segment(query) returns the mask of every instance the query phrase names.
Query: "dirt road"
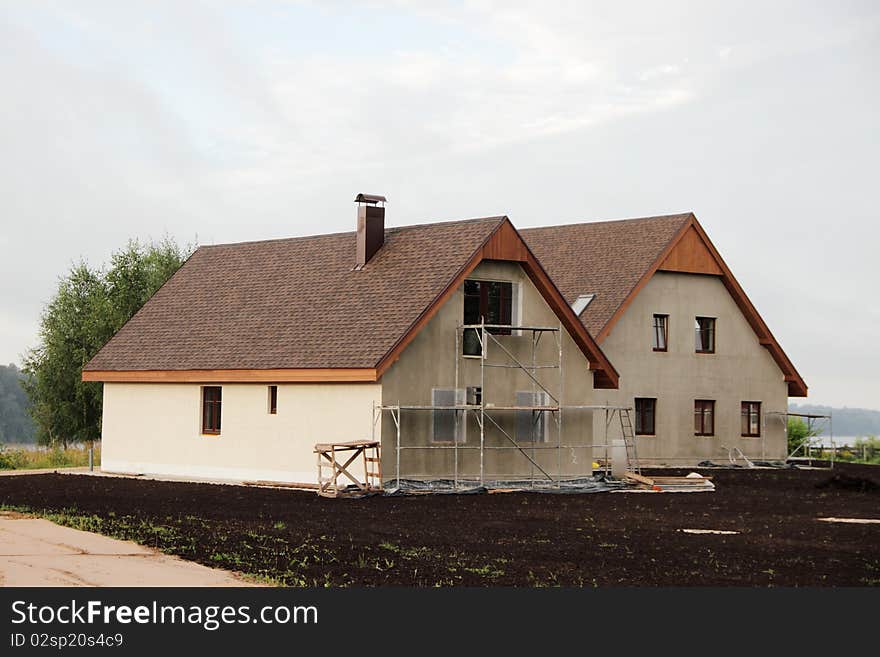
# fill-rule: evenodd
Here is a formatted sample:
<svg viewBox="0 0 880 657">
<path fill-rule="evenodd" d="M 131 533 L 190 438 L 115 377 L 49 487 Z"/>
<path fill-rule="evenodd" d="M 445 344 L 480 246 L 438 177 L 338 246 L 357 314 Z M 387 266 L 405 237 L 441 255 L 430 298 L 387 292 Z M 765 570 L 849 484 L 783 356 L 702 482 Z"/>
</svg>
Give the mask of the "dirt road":
<svg viewBox="0 0 880 657">
<path fill-rule="evenodd" d="M 167 555 L 131 542 L 116 540 L 96 534 L 60 526 L 46 520 L 28 517 L 17 514 L 0 512 L 0 586 L 248 586 L 246 582 L 227 571 L 214 569 Z"/>
</svg>

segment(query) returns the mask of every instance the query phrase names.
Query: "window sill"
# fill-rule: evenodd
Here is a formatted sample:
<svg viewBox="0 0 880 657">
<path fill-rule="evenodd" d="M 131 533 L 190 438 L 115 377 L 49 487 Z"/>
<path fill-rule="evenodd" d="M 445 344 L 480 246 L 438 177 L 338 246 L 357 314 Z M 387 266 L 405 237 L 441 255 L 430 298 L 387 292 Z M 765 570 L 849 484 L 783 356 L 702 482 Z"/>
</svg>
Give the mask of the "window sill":
<svg viewBox="0 0 880 657">
<path fill-rule="evenodd" d="M 464 358 L 478 360 L 484 358 L 482 357 L 484 356 L 480 355 L 462 354 L 462 358 Z"/>
<path fill-rule="evenodd" d="M 697 437 L 714 437 L 715 435 L 714 433 L 710 434 L 705 434 L 695 433 L 694 436 Z"/>
<path fill-rule="evenodd" d="M 635 437 L 640 438 L 656 438 L 656 434 L 654 433 L 637 433 L 636 432 Z"/>
<path fill-rule="evenodd" d="M 219 432 L 205 432 L 203 431 L 201 435 L 205 437 L 218 437 L 222 434 Z"/>
<path fill-rule="evenodd" d="M 694 354 L 695 353 L 697 354 L 710 355 L 715 354 L 715 351 L 705 351 L 695 350 Z"/>
<path fill-rule="evenodd" d="M 653 348 L 652 351 L 656 353 L 664 353 L 668 352 L 668 349 L 662 348 Z"/>
</svg>

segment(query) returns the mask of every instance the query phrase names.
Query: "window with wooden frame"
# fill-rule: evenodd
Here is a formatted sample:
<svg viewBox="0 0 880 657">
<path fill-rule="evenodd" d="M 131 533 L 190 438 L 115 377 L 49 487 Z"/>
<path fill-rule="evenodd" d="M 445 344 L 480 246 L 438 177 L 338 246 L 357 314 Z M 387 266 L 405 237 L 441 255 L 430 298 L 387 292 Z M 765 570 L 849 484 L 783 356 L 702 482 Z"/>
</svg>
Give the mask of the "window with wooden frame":
<svg viewBox="0 0 880 657">
<path fill-rule="evenodd" d="M 656 406 L 657 400 L 654 398 L 635 398 L 635 435 L 655 435 L 655 426 Z"/>
<path fill-rule="evenodd" d="M 714 430 L 715 400 L 695 400 L 694 407 L 694 432 L 696 436 L 714 436 Z"/>
<path fill-rule="evenodd" d="M 268 388 L 268 414 L 277 414 L 277 401 L 278 385 L 269 385 Z"/>
<path fill-rule="evenodd" d="M 666 352 L 668 343 L 668 315 L 664 314 L 653 314 L 653 351 L 658 352 Z"/>
<path fill-rule="evenodd" d="M 473 280 L 465 280 L 464 285 L 464 297 L 463 324 L 470 325 L 483 323 L 496 326 L 485 330 L 489 333 L 500 335 L 510 335 L 512 330 L 502 325 L 511 325 L 513 314 L 513 286 L 512 282 Z M 478 329 L 466 329 L 463 333 L 463 354 L 470 356 L 482 356 L 481 336 Z"/>
<path fill-rule="evenodd" d="M 219 386 L 204 386 L 202 389 L 202 434 L 215 435 L 220 434 L 221 428 L 221 410 L 222 388 Z"/>
<path fill-rule="evenodd" d="M 741 435 L 744 437 L 760 437 L 761 433 L 761 402 L 747 401 L 741 402 Z"/>
<path fill-rule="evenodd" d="M 695 317 L 695 349 L 696 353 L 704 353 L 708 354 L 715 353 L 715 337 L 716 319 L 709 317 Z"/>
</svg>

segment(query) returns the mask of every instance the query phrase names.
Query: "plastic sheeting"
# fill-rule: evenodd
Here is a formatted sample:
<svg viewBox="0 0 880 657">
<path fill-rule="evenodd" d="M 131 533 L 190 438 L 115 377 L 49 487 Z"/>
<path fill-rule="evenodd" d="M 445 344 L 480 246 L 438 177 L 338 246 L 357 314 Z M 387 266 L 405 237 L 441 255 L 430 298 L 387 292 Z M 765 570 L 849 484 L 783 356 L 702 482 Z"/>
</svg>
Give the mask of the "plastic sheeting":
<svg viewBox="0 0 880 657">
<path fill-rule="evenodd" d="M 436 494 L 476 494 L 487 493 L 493 490 L 539 493 L 564 494 L 587 493 L 597 493 L 630 487 L 630 483 L 598 476 L 566 480 L 559 482 L 520 480 L 497 480 L 480 483 L 476 481 L 459 480 L 457 488 L 452 479 L 422 480 L 405 479 L 388 481 L 385 485 L 383 495 L 390 496 Z"/>
<path fill-rule="evenodd" d="M 789 463 L 782 461 L 751 460 L 752 464 L 757 467 L 768 468 L 791 469 L 797 469 L 799 466 L 793 463 Z M 748 469 L 748 466 L 736 463 L 716 463 L 709 460 L 698 462 L 697 467 L 715 468 L 722 469 Z"/>
</svg>

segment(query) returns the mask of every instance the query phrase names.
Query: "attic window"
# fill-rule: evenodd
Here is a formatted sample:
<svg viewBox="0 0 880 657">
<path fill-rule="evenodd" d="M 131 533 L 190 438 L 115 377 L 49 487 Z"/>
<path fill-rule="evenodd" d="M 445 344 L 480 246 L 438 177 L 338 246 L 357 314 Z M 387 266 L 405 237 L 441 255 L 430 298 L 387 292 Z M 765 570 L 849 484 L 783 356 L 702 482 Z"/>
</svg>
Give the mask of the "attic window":
<svg viewBox="0 0 880 657">
<path fill-rule="evenodd" d="M 466 280 L 464 284 L 464 305 L 463 320 L 465 325 L 477 325 L 483 323 L 493 326 L 485 331 L 497 335 L 511 335 L 511 330 L 505 327 L 512 325 L 513 309 L 513 282 L 498 281 Z M 463 354 L 469 356 L 482 356 L 481 337 L 477 328 L 465 329 L 463 336 Z"/>
<path fill-rule="evenodd" d="M 571 306 L 574 313 L 579 316 L 589 305 L 593 301 L 597 294 L 583 294 L 578 296 Z"/>
</svg>

